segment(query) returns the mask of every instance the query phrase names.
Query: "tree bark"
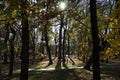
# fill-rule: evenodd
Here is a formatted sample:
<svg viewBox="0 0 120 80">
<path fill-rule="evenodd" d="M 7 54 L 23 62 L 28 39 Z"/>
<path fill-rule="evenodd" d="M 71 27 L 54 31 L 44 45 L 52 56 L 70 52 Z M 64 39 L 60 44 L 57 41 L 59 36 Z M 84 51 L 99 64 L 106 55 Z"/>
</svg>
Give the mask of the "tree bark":
<svg viewBox="0 0 120 80">
<path fill-rule="evenodd" d="M 21 0 L 21 10 L 22 24 L 22 45 L 21 58 L 21 67 L 20 80 L 28 80 L 28 75 L 29 61 L 29 27 L 28 22 L 27 9 L 26 11 L 27 7 L 27 0 Z"/>
<path fill-rule="evenodd" d="M 90 68 L 93 62 L 93 57 L 91 55 L 90 57 L 87 61 L 84 67 L 84 69 L 90 70 Z"/>
<path fill-rule="evenodd" d="M 52 60 L 51 56 L 50 49 L 48 42 L 48 38 L 47 27 L 47 22 L 48 22 L 47 20 L 45 27 L 44 32 L 45 30 L 45 39 L 47 52 L 49 60 L 49 65 L 51 65 L 53 63 Z"/>
<path fill-rule="evenodd" d="M 32 63 L 34 63 L 36 58 L 35 55 L 35 32 L 34 29 L 31 35 L 31 39 L 32 37 L 31 41 L 33 42 L 31 42 L 32 46 Z"/>
<path fill-rule="evenodd" d="M 59 31 L 59 47 L 58 60 L 62 59 L 61 58 L 62 48 L 62 34 L 63 22 L 63 16 L 61 16 L 61 23 Z"/>
<path fill-rule="evenodd" d="M 62 52 L 63 58 L 63 63 L 65 63 L 65 47 L 66 35 L 65 37 L 66 33 L 66 29 L 64 29 L 64 33 L 63 42 L 63 54 Z"/>
<path fill-rule="evenodd" d="M 96 8 L 96 0 L 90 0 L 90 10 L 91 24 L 92 35 L 92 39 L 93 43 L 92 41 L 93 45 L 93 80 L 100 80 L 100 69 L 99 56 L 99 43 L 98 30 L 97 21 Z"/>
<path fill-rule="evenodd" d="M 48 24 L 48 20 L 49 20 L 46 16 L 45 20 L 46 18 L 46 22 L 44 28 L 44 32 L 46 33 L 44 33 L 46 45 L 47 52 L 49 60 L 49 64 L 47 65 L 51 65 L 53 63 L 52 60 L 51 56 L 50 47 L 48 41 L 48 29 L 47 31 L 48 27 L 47 28 Z M 48 12 L 49 9 L 49 5 L 51 1 L 49 0 L 47 0 L 47 6 L 46 4 L 47 10 Z M 46 13 L 47 15 L 47 12 Z"/>
<path fill-rule="evenodd" d="M 41 43 L 42 47 L 41 46 L 42 49 L 41 51 L 43 55 L 44 53 L 44 36 L 43 38 L 44 34 L 42 31 L 42 40 L 41 38 L 42 42 L 42 45 Z"/>
<path fill-rule="evenodd" d="M 13 75 L 13 70 L 14 58 L 14 41 L 10 41 L 10 56 L 9 69 L 9 75 L 8 73 L 9 76 Z"/>
<path fill-rule="evenodd" d="M 9 75 L 8 73 L 9 76 L 13 75 L 13 70 L 14 58 L 14 42 L 15 36 L 16 34 L 14 29 L 12 28 L 11 27 L 11 31 L 13 34 L 12 39 L 10 39 L 9 43 L 10 41 L 10 60 L 9 64 L 10 62 L 9 67 Z"/>
<path fill-rule="evenodd" d="M 68 50 L 67 53 L 69 57 L 70 55 L 70 37 L 68 33 Z"/>
<path fill-rule="evenodd" d="M 55 56 L 56 58 L 58 54 L 58 50 L 56 49 L 58 49 L 57 45 L 57 41 L 56 36 L 54 40 L 55 42 Z"/>
</svg>

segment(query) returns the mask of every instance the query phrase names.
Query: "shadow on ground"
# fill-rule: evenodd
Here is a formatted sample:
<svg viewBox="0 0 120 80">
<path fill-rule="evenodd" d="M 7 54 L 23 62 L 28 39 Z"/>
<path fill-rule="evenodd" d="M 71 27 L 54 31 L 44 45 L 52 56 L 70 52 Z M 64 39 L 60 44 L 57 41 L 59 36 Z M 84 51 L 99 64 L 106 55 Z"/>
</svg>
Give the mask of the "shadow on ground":
<svg viewBox="0 0 120 80">
<path fill-rule="evenodd" d="M 101 73 L 103 74 L 107 74 L 107 75 L 120 78 L 120 64 L 103 64 L 101 68 Z M 116 79 L 114 80 L 118 80 L 120 79 Z"/>
</svg>

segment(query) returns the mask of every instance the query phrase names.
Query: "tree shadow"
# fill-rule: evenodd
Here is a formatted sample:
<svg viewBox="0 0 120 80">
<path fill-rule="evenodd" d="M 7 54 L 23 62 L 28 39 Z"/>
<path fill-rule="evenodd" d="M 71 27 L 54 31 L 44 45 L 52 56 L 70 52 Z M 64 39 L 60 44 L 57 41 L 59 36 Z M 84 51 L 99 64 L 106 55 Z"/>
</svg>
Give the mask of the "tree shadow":
<svg viewBox="0 0 120 80">
<path fill-rule="evenodd" d="M 104 65 L 106 64 L 102 65 L 101 69 L 101 73 L 104 74 L 105 74 L 115 77 L 120 78 L 120 67 L 119 69 L 120 65 L 116 64 L 108 64 Z"/>
<path fill-rule="evenodd" d="M 54 55 L 53 60 L 56 60 L 58 58 L 55 56 Z"/>
<path fill-rule="evenodd" d="M 57 63 L 55 67 L 54 74 L 55 72 L 54 76 L 56 76 L 58 80 L 60 79 L 65 80 L 70 76 L 70 78 L 72 74 L 72 78 L 75 78 L 71 80 L 81 80 L 79 76 L 74 70 L 75 69 L 69 69 L 69 68 L 66 64 L 65 62 L 60 59 L 57 61 Z M 72 60 L 72 63 L 75 64 L 74 62 L 70 57 L 70 60 Z M 62 67 L 63 65 L 64 69 L 62 69 Z M 62 79 L 61 77 L 62 75 Z M 61 64 L 62 64 L 62 65 L 61 65 Z"/>
<path fill-rule="evenodd" d="M 81 77 L 76 73 L 74 69 L 62 69 L 60 70 L 55 70 L 53 74 L 55 77 L 54 76 L 53 80 L 69 80 L 67 79 L 72 80 L 81 80 Z"/>
<path fill-rule="evenodd" d="M 71 57 L 69 55 L 68 57 L 72 63 L 72 65 L 75 65 L 75 63 Z"/>
<path fill-rule="evenodd" d="M 53 64 L 49 63 L 43 68 L 46 68 L 50 66 L 51 65 Z"/>
<path fill-rule="evenodd" d="M 55 70 L 60 69 L 61 69 L 61 59 L 58 59 L 57 63 L 55 67 Z"/>
<path fill-rule="evenodd" d="M 69 69 L 67 65 L 66 66 L 65 62 L 62 63 L 64 68 L 67 69 Z"/>
<path fill-rule="evenodd" d="M 72 69 L 71 72 L 74 77 L 75 77 L 75 80 L 81 80 L 79 76 L 77 76 L 79 75 L 75 73 L 74 69 Z"/>
</svg>

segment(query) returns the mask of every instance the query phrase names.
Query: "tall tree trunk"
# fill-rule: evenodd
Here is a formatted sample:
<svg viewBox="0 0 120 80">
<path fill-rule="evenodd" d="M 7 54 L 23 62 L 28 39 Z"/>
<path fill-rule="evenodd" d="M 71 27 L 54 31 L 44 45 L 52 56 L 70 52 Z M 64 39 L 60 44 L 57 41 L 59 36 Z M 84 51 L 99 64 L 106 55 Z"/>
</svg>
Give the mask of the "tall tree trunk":
<svg viewBox="0 0 120 80">
<path fill-rule="evenodd" d="M 84 67 L 84 69 L 90 70 L 90 68 L 93 62 L 93 57 L 91 55 L 90 57 L 87 61 Z"/>
<path fill-rule="evenodd" d="M 84 67 L 84 69 L 90 70 L 90 66 L 91 67 L 93 62 L 92 57 L 93 59 L 92 54 L 89 58 L 89 54 L 91 54 L 92 50 L 92 42 L 90 38 L 88 38 L 88 44 L 89 48 L 88 51 L 89 49 L 87 56 L 86 63 Z"/>
<path fill-rule="evenodd" d="M 66 35 L 65 37 L 66 33 L 66 29 L 64 29 L 64 33 L 63 42 L 63 54 L 62 52 L 63 58 L 63 63 L 65 63 L 65 47 Z"/>
<path fill-rule="evenodd" d="M 62 59 L 61 58 L 62 48 L 62 34 L 63 22 L 63 16 L 61 16 L 61 23 L 59 31 L 59 47 L 58 60 Z"/>
<path fill-rule="evenodd" d="M 42 50 L 41 51 L 43 55 L 44 53 L 44 36 L 43 38 L 44 34 L 42 31 L 42 40 L 41 38 L 42 42 Z"/>
<path fill-rule="evenodd" d="M 46 33 L 44 33 L 46 45 L 47 53 L 48 53 L 49 63 L 48 65 L 51 65 L 53 62 L 52 61 L 50 49 L 48 41 L 48 26 L 47 28 L 48 24 L 47 26 L 48 22 L 48 18 L 45 19 L 47 20 L 45 24 L 44 31 Z M 48 12 L 49 9 L 49 5 L 51 1 L 49 0 L 47 0 L 47 6 L 46 4 L 47 10 Z M 46 13 L 47 15 L 47 12 Z"/>
<path fill-rule="evenodd" d="M 12 28 L 11 27 L 11 31 L 13 35 L 9 42 L 10 42 L 10 60 L 9 64 L 10 62 L 9 67 L 9 75 L 8 73 L 9 76 L 13 75 L 13 69 L 14 57 L 14 42 L 15 36 L 16 34 L 14 29 Z"/>
<path fill-rule="evenodd" d="M 9 64 L 10 62 L 9 67 L 9 75 L 8 73 L 9 76 L 13 75 L 13 69 L 14 57 L 14 41 L 10 41 L 10 60 Z"/>
<path fill-rule="evenodd" d="M 69 57 L 70 55 L 70 37 L 68 33 L 68 50 L 67 53 Z"/>
<path fill-rule="evenodd" d="M 35 57 L 35 42 L 33 38 L 33 40 L 32 51 L 33 63 L 34 63 L 36 58 Z"/>
<path fill-rule="evenodd" d="M 56 36 L 54 40 L 55 42 L 55 57 L 57 57 L 58 53 L 57 41 Z"/>
<path fill-rule="evenodd" d="M 28 75 L 29 61 L 29 27 L 28 22 L 27 9 L 26 11 L 27 7 L 27 0 L 21 0 L 21 10 L 22 24 L 22 45 L 21 58 L 21 67 L 20 80 L 28 80 Z"/>
<path fill-rule="evenodd" d="M 31 38 L 32 42 L 32 63 L 36 62 L 35 61 L 35 31 L 33 30 L 32 34 L 34 35 L 31 35 L 31 36 L 32 40 Z"/>
<path fill-rule="evenodd" d="M 50 66 L 53 62 L 52 61 L 50 50 L 50 48 L 48 42 L 48 37 L 47 26 L 47 22 L 49 21 L 47 21 L 44 29 L 45 35 L 45 39 L 47 52 L 49 60 L 49 64 Z"/>
<path fill-rule="evenodd" d="M 100 69 L 99 56 L 99 43 L 98 30 L 97 22 L 96 9 L 96 0 L 90 0 L 90 10 L 91 24 L 92 35 L 92 39 L 93 43 L 92 41 L 93 45 L 93 80 L 100 80 Z"/>
</svg>

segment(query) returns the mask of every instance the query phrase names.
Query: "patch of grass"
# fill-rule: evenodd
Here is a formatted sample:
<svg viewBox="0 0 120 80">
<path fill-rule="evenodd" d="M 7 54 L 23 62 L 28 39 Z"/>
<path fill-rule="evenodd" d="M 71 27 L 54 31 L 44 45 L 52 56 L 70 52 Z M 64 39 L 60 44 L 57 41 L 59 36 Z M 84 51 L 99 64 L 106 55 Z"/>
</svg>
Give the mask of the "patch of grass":
<svg viewBox="0 0 120 80">
<path fill-rule="evenodd" d="M 52 65 L 48 65 L 49 62 L 47 61 L 46 63 L 45 61 L 37 63 L 38 64 L 32 65 L 31 64 L 30 68 L 55 68 L 57 65 L 57 60 L 54 60 Z M 85 65 L 83 63 L 79 61 L 75 61 L 74 64 L 71 60 L 67 60 L 65 63 L 66 66 L 69 67 L 75 66 L 79 67 Z M 61 67 L 64 67 L 63 62 L 61 62 Z M 45 62 L 45 63 L 44 64 L 44 62 Z"/>
</svg>

